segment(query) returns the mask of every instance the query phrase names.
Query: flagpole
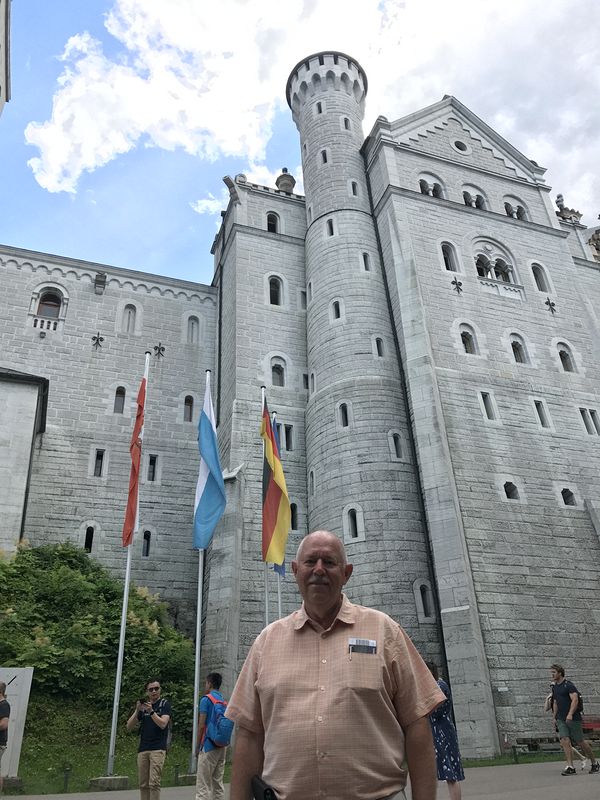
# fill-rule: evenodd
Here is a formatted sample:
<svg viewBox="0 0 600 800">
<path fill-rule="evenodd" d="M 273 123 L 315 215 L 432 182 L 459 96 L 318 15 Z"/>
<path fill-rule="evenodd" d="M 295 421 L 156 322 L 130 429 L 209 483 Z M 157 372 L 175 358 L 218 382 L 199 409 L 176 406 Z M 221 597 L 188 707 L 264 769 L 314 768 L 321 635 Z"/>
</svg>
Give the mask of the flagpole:
<svg viewBox="0 0 600 800">
<path fill-rule="evenodd" d="M 268 565 L 266 561 L 264 563 L 264 590 L 265 612 L 265 628 L 269 623 L 269 605 L 268 582 Z M 261 408 L 261 417 L 264 413 L 265 405 L 265 387 L 264 384 L 261 388 L 261 395 L 262 399 Z M 263 462 L 264 464 L 265 452 L 265 443 L 263 438 Z M 261 524 L 261 549 L 262 547 L 262 526 Z"/>
<path fill-rule="evenodd" d="M 114 695 L 112 720 L 107 767 L 107 776 L 113 775 L 118 718 L 122 675 L 129 591 L 132 556 L 132 544 L 127 545 L 127 555 L 120 633 L 118 656 Z M 149 371 L 150 352 L 146 350 L 145 357 L 144 379 L 146 387 L 146 403 Z M 132 540 L 133 543 L 139 526 L 139 493 L 137 494 L 135 522 Z M 141 442 L 143 441 L 144 425 L 143 423 L 139 437 Z"/>
<path fill-rule="evenodd" d="M 195 657 L 194 688 L 193 703 L 194 701 L 193 716 L 192 747 L 189 770 L 190 774 L 194 774 L 196 763 L 197 732 L 199 712 L 198 707 L 200 687 L 200 666 L 201 644 L 202 598 L 203 593 L 204 549 L 198 551 L 199 558 L 198 567 L 197 604 L 196 636 Z"/>
</svg>

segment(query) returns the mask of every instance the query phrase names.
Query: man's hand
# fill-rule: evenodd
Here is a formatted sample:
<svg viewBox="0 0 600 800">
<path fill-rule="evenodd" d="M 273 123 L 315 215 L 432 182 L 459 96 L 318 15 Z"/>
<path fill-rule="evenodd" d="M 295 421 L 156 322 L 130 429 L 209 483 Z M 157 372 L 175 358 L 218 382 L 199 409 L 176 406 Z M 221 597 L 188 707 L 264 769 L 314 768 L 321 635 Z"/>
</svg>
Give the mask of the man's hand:
<svg viewBox="0 0 600 800">
<path fill-rule="evenodd" d="M 235 749 L 233 757 L 230 790 L 230 800 L 247 800 L 251 795 L 251 780 L 254 775 L 261 775 L 263 766 L 263 757 L 264 733 L 257 733 L 236 725 Z"/>
<path fill-rule="evenodd" d="M 435 800 L 437 785 L 437 775 L 434 745 L 429 720 L 426 716 L 418 719 L 412 723 L 404 730 L 405 738 L 406 757 L 411 783 L 411 792 L 413 800 Z"/>
</svg>

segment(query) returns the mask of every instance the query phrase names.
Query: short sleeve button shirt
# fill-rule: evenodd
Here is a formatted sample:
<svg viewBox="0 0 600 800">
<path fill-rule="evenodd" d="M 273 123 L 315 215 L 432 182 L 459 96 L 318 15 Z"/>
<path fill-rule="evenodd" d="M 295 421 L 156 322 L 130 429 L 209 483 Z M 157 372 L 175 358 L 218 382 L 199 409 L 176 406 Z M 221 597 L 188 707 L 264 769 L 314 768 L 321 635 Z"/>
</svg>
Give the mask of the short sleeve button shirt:
<svg viewBox="0 0 600 800">
<path fill-rule="evenodd" d="M 378 800 L 403 788 L 406 782 L 403 729 L 419 718 L 425 716 L 445 698 L 408 637 L 392 619 L 381 612 L 352 604 L 344 595 L 342 606 L 331 628 L 325 631 L 308 618 L 303 607 L 291 615 L 268 626 L 253 644 L 230 701 L 226 715 L 240 725 L 265 735 L 263 778 L 272 785 L 281 800 L 304 800 L 308 797 L 332 800 Z M 375 641 L 374 652 L 352 652 L 351 642 L 354 638 Z"/>
</svg>

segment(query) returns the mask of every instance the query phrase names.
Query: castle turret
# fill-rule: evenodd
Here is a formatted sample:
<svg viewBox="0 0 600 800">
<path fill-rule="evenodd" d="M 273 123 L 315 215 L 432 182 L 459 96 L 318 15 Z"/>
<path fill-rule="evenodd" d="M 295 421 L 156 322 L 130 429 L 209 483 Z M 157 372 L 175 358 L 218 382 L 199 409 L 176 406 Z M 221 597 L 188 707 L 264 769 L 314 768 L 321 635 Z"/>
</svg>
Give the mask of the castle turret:
<svg viewBox="0 0 600 800">
<path fill-rule="evenodd" d="M 431 591 L 426 542 L 410 448 L 402 385 L 371 208 L 365 168 L 360 149 L 363 141 L 362 124 L 368 79 L 358 62 L 343 54 L 330 51 L 309 56 L 294 68 L 287 83 L 287 96 L 301 140 L 307 219 L 306 256 L 309 395 L 306 416 L 309 530 L 325 527 L 342 534 L 356 570 L 348 591 L 354 599 L 377 605 L 384 596 L 387 610 L 396 615 L 424 647 L 434 654 L 438 647 L 435 623 L 418 628 L 422 616 L 414 596 Z M 396 561 L 398 570 L 388 568 Z"/>
</svg>

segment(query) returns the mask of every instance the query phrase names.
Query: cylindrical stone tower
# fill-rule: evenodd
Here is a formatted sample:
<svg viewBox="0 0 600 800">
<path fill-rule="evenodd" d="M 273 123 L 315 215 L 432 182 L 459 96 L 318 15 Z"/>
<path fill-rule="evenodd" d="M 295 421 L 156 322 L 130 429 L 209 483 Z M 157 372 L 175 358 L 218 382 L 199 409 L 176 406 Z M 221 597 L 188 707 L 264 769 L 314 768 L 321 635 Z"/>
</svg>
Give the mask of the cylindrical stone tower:
<svg viewBox="0 0 600 800">
<path fill-rule="evenodd" d="M 309 394 L 306 417 L 309 529 L 327 528 L 342 535 L 355 570 L 348 592 L 357 601 L 384 608 L 404 624 L 432 656 L 437 652 L 437 629 L 432 602 L 425 617 L 419 598 L 426 600 L 429 583 L 429 557 L 409 441 L 402 385 L 369 198 L 364 164 L 360 149 L 363 141 L 362 122 L 368 81 L 358 62 L 340 52 L 327 51 L 306 58 L 293 69 L 287 84 L 287 98 L 300 134 L 307 213 L 306 257 Z"/>
</svg>

